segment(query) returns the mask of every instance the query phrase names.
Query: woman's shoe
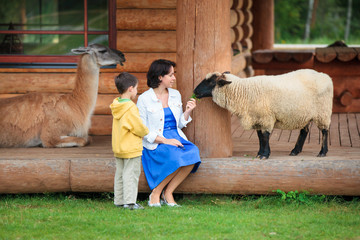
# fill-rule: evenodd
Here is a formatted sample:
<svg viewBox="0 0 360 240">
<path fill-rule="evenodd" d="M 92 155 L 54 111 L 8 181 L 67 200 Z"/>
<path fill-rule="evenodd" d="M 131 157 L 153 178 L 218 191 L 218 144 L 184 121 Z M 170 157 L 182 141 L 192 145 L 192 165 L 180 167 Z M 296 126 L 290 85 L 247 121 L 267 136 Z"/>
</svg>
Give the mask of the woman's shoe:
<svg viewBox="0 0 360 240">
<path fill-rule="evenodd" d="M 170 207 L 180 207 L 182 206 L 178 204 L 174 202 L 175 203 L 168 203 L 165 197 L 164 192 L 163 190 L 162 195 L 162 197 L 163 203 Z"/>
<path fill-rule="evenodd" d="M 161 207 L 160 201 L 159 203 L 157 203 L 151 204 L 150 201 L 151 203 L 151 198 L 152 192 L 149 196 L 148 206 L 151 207 Z"/>
</svg>

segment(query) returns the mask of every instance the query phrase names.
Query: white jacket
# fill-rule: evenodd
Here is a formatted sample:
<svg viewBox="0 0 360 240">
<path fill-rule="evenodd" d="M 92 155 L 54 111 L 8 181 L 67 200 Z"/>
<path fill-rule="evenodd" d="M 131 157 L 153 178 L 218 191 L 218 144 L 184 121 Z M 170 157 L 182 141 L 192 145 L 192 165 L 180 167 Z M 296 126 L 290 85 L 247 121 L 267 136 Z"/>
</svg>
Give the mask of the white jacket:
<svg viewBox="0 0 360 240">
<path fill-rule="evenodd" d="M 148 127 L 149 131 L 148 135 L 144 136 L 143 141 L 143 146 L 149 150 L 153 150 L 157 148 L 158 143 L 154 143 L 157 136 L 163 137 L 164 123 L 165 118 L 163 109 L 161 101 L 156 97 L 155 91 L 151 88 L 145 92 L 138 97 L 137 104 L 140 114 L 141 119 L 142 119 L 144 124 Z M 188 121 L 185 120 L 183 112 L 181 97 L 180 92 L 174 89 L 168 88 L 169 93 L 168 104 L 176 120 L 177 126 L 177 130 L 180 136 L 186 140 L 187 140 L 185 134 L 180 130 L 188 124 L 192 119 L 189 115 Z"/>
</svg>

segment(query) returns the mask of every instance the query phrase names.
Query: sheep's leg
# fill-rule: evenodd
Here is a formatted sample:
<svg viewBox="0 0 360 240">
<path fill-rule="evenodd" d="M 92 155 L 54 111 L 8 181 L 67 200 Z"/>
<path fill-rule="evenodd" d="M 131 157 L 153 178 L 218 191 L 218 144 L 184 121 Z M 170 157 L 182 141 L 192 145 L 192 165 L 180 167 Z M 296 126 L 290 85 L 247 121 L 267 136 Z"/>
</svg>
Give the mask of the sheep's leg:
<svg viewBox="0 0 360 240">
<path fill-rule="evenodd" d="M 258 153 L 257 158 L 264 159 L 270 158 L 269 157 L 271 152 L 270 149 L 269 143 L 270 133 L 266 131 L 263 134 L 261 130 L 257 130 L 257 134 L 258 134 L 260 148 Z"/>
<path fill-rule="evenodd" d="M 257 133 L 259 141 L 259 150 L 257 154 L 257 158 L 259 158 L 262 154 L 264 150 L 263 147 L 264 143 L 263 145 L 263 136 L 261 130 L 257 130 Z"/>
<path fill-rule="evenodd" d="M 321 130 L 322 134 L 322 146 L 320 151 L 318 155 L 316 156 L 319 157 L 325 157 L 327 152 L 328 152 L 328 131 L 327 129 L 323 129 Z"/>
<path fill-rule="evenodd" d="M 296 144 L 294 148 L 291 152 L 290 154 L 291 156 L 295 156 L 299 154 L 302 150 L 304 143 L 309 131 L 309 124 L 308 124 L 302 129 L 301 130 L 297 140 Z"/>
</svg>

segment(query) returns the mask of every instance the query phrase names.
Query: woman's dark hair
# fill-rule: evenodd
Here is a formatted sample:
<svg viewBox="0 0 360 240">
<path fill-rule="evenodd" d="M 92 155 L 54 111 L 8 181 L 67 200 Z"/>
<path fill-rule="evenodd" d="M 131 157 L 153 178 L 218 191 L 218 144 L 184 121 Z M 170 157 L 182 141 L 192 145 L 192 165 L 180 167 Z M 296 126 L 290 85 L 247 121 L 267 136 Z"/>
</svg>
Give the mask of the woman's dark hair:
<svg viewBox="0 0 360 240">
<path fill-rule="evenodd" d="M 125 93 L 130 86 L 135 87 L 138 83 L 138 79 L 133 75 L 127 72 L 121 72 L 115 79 L 115 84 L 119 93 L 121 94 Z"/>
<path fill-rule="evenodd" d="M 169 60 L 160 59 L 153 61 L 152 64 L 151 64 L 147 74 L 147 83 L 148 87 L 152 88 L 156 88 L 160 85 L 160 81 L 159 77 L 162 76 L 162 77 L 166 75 L 170 72 L 171 66 L 175 68 L 176 64 Z"/>
</svg>

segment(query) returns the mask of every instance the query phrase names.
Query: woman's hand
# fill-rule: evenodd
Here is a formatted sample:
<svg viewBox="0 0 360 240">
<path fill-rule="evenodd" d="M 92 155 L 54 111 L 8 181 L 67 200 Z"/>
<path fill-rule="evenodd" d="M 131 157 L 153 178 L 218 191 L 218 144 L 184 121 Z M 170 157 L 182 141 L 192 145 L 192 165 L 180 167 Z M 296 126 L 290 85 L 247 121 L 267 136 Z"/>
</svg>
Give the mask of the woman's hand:
<svg viewBox="0 0 360 240">
<path fill-rule="evenodd" d="M 185 112 L 184 111 L 184 116 L 185 120 L 188 120 L 191 112 L 196 106 L 196 100 L 193 98 L 192 98 L 187 102 Z"/>
<path fill-rule="evenodd" d="M 181 142 L 176 139 L 166 139 L 166 137 L 163 141 L 163 144 L 166 144 L 178 147 L 184 147 Z"/>
<path fill-rule="evenodd" d="M 196 106 L 196 100 L 193 98 L 192 98 L 187 102 L 185 112 L 187 111 L 191 112 Z"/>
<path fill-rule="evenodd" d="M 166 144 L 178 147 L 183 147 L 182 143 L 176 139 L 169 139 L 159 136 L 157 136 L 155 140 L 155 143 L 164 144 Z"/>
</svg>

